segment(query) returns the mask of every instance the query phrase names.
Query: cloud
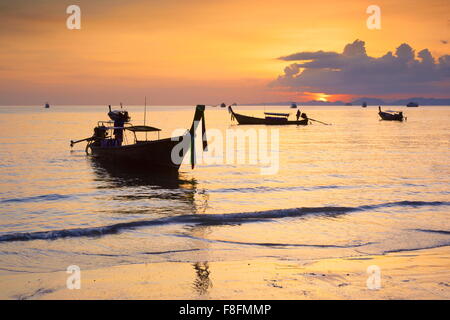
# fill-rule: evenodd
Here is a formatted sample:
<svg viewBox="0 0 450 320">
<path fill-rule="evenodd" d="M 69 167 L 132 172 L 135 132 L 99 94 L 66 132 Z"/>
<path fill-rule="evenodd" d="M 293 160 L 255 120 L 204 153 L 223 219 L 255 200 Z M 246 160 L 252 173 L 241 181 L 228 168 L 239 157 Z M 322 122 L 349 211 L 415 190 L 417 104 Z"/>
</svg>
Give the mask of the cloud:
<svg viewBox="0 0 450 320">
<path fill-rule="evenodd" d="M 428 49 L 423 49 L 416 54 L 415 50 L 409 45 L 403 42 L 395 51 L 395 53 L 389 52 L 380 57 L 372 57 L 367 55 L 364 41 L 356 40 L 354 42 L 346 45 L 342 53 L 321 51 L 311 52 L 301 52 L 278 58 L 284 61 L 296 61 L 285 68 L 284 73 L 275 80 L 269 86 L 283 88 L 294 91 L 324 92 L 334 94 L 390 94 L 431 93 L 448 94 L 450 82 L 450 55 L 441 56 L 437 61 Z"/>
</svg>

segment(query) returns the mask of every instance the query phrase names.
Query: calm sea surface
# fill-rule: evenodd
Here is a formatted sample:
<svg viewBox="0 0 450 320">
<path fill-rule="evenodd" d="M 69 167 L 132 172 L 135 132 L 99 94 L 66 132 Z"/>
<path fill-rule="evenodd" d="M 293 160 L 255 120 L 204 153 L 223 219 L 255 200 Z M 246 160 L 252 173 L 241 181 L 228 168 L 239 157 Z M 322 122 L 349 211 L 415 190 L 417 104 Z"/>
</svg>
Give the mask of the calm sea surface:
<svg viewBox="0 0 450 320">
<path fill-rule="evenodd" d="M 206 127 L 224 135 L 227 129 L 257 129 L 278 130 L 280 139 L 278 153 L 280 170 L 274 175 L 260 175 L 260 166 L 249 164 L 202 164 L 191 170 L 188 160 L 181 166 L 179 176 L 168 178 L 125 173 L 103 167 L 84 153 L 85 144 L 78 144 L 71 150 L 69 140 L 89 137 L 98 120 L 107 120 L 107 107 L 66 106 L 36 107 L 11 106 L 0 108 L 0 273 L 61 271 L 74 264 L 86 269 L 123 264 L 169 261 L 201 262 L 261 258 L 267 257 L 295 261 L 335 257 L 347 257 L 450 245 L 450 107 L 386 108 L 403 110 L 408 119 L 404 123 L 379 121 L 376 107 L 301 107 L 312 118 L 332 123 L 329 127 L 318 123 L 305 127 L 289 126 L 260 127 L 232 125 L 226 109 L 208 107 L 206 113 Z M 147 124 L 162 128 L 161 137 L 169 137 L 175 128 L 189 128 L 195 107 L 148 107 Z M 143 107 L 128 107 L 133 123 L 142 124 Z M 234 111 L 252 115 L 262 115 L 262 107 L 236 107 Z M 265 111 L 294 112 L 287 107 L 266 107 Z"/>
</svg>

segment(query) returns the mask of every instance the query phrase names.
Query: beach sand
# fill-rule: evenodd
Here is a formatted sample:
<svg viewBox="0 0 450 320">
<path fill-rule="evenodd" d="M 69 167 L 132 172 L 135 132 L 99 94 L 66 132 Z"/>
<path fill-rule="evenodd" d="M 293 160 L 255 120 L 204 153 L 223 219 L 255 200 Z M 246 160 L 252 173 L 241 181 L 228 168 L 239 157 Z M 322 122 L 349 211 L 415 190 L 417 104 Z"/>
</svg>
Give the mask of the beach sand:
<svg viewBox="0 0 450 320">
<path fill-rule="evenodd" d="M 81 288 L 69 290 L 66 285 L 66 279 L 70 276 L 66 271 L 47 273 L 4 275 L 0 277 L 0 299 L 7 299 L 450 299 L 450 247 L 442 247 L 415 251 L 391 253 L 384 255 L 334 259 L 324 259 L 313 261 L 284 261 L 273 259 L 262 259 L 242 261 L 207 262 L 190 263 L 180 262 L 123 265 L 93 270 L 81 270 Z M 366 282 L 369 276 L 366 269 L 373 264 L 381 269 L 381 289 L 368 289 Z"/>
</svg>

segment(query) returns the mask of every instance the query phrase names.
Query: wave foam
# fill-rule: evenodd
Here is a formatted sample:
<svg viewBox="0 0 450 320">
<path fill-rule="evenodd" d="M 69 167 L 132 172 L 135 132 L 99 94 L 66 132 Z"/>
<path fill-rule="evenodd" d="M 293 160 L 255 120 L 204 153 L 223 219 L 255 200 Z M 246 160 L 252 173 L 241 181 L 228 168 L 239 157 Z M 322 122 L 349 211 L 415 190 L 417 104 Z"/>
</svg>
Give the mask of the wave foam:
<svg viewBox="0 0 450 320">
<path fill-rule="evenodd" d="M 289 217 L 297 217 L 307 215 L 321 215 L 334 216 L 354 212 L 386 207 L 403 206 L 411 206 L 415 207 L 426 206 L 449 206 L 450 202 L 446 202 L 436 201 L 432 202 L 420 201 L 399 201 L 373 205 L 365 205 L 357 207 L 307 207 L 242 213 L 220 214 L 209 214 L 183 215 L 150 220 L 142 220 L 119 223 L 111 225 L 88 228 L 67 229 L 38 232 L 5 234 L 0 236 L 0 242 L 42 240 L 52 240 L 71 237 L 95 237 L 118 233 L 124 230 L 143 227 L 172 224 L 218 225 L 251 222 L 256 222 Z"/>
</svg>

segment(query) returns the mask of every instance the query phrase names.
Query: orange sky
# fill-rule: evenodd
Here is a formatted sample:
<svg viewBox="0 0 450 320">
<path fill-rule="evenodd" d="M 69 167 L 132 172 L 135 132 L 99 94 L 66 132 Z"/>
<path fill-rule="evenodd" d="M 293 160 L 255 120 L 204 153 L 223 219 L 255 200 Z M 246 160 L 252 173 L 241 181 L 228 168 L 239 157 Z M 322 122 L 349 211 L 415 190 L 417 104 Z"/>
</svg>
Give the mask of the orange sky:
<svg viewBox="0 0 450 320">
<path fill-rule="evenodd" d="M 223 101 L 243 103 L 311 99 L 315 94 L 299 92 L 285 92 L 269 87 L 268 83 L 277 78 L 289 63 L 275 58 L 301 51 L 342 51 L 343 47 L 356 39 L 365 40 L 368 55 L 380 56 L 406 42 L 417 50 L 428 48 L 436 58 L 449 53 L 449 45 L 441 41 L 449 41 L 449 1 L 373 1 L 350 0 L 330 1 L 270 0 L 260 1 L 252 0 L 202 1 L 198 0 L 130 1 L 119 0 L 75 1 L 49 0 L 45 1 L 19 0 L 0 4 L 0 104 L 41 104 L 48 100 L 55 104 L 117 104 L 120 100 L 126 104 L 140 104 L 146 94 L 151 104 L 215 104 Z M 380 5 L 382 15 L 382 30 L 368 30 L 366 26 L 366 7 L 371 4 Z M 81 8 L 81 30 L 67 30 L 66 25 L 66 6 L 77 3 Z M 329 100 L 352 97 L 343 92 L 338 96 L 329 96 Z"/>
</svg>

